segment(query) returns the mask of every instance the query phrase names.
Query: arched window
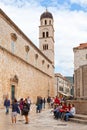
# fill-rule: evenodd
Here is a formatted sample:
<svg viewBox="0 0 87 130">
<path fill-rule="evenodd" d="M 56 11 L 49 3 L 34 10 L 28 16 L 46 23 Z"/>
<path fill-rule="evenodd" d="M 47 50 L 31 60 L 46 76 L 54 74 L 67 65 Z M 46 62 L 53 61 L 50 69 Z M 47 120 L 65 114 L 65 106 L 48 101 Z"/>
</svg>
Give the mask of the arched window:
<svg viewBox="0 0 87 130">
<path fill-rule="evenodd" d="M 48 50 L 48 45 L 47 43 L 46 49 Z"/>
<path fill-rule="evenodd" d="M 11 44 L 11 50 L 13 54 L 15 51 L 15 44 L 17 39 L 17 35 L 15 33 L 11 33 L 10 35 L 11 37 L 11 41 L 12 39 Z"/>
<path fill-rule="evenodd" d="M 29 56 L 28 54 L 30 49 L 30 48 L 27 44 L 25 47 L 25 53 L 26 51 L 25 55 L 26 53 L 25 57 L 27 61 Z"/>
<path fill-rule="evenodd" d="M 51 19 L 49 22 L 49 25 L 51 25 Z"/>
<path fill-rule="evenodd" d="M 45 36 L 45 32 L 43 32 L 42 36 L 43 34 L 43 39 Z"/>
<path fill-rule="evenodd" d="M 48 44 L 44 44 L 43 46 L 43 50 L 48 50 Z"/>
<path fill-rule="evenodd" d="M 46 31 L 46 37 L 50 36 L 49 35 L 48 31 L 47 33 Z"/>
<path fill-rule="evenodd" d="M 47 25 L 47 20 L 45 20 L 45 25 Z"/>
<path fill-rule="evenodd" d="M 45 50 L 47 50 L 47 45 L 45 45 Z"/>
</svg>

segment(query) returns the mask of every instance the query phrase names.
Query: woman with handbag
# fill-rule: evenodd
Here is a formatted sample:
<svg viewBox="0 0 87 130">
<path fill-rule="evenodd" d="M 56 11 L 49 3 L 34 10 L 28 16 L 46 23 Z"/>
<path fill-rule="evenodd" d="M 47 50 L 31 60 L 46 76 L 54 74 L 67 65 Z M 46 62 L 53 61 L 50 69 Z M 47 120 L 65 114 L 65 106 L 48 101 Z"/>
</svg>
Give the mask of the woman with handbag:
<svg viewBox="0 0 87 130">
<path fill-rule="evenodd" d="M 20 114 L 20 110 L 16 99 L 14 99 L 12 105 L 12 123 L 16 123 L 17 112 L 19 114 Z"/>
<path fill-rule="evenodd" d="M 29 106 L 27 100 L 27 99 L 24 100 L 23 109 L 23 114 L 25 117 L 25 122 L 26 120 L 25 124 L 28 124 L 29 122 L 28 114 L 29 112 Z"/>
</svg>

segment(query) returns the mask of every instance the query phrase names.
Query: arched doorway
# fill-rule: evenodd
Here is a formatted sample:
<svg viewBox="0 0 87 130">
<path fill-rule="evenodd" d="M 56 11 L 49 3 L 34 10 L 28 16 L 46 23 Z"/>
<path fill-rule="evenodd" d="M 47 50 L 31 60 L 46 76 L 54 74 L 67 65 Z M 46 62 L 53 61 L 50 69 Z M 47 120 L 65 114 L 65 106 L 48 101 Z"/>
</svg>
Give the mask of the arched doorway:
<svg viewBox="0 0 87 130">
<path fill-rule="evenodd" d="M 15 96 L 15 85 L 11 85 L 11 100 L 14 100 Z"/>
<path fill-rule="evenodd" d="M 14 98 L 16 98 L 17 94 L 17 91 L 18 79 L 17 75 L 15 75 L 10 79 L 11 85 L 11 99 L 13 102 Z"/>
</svg>

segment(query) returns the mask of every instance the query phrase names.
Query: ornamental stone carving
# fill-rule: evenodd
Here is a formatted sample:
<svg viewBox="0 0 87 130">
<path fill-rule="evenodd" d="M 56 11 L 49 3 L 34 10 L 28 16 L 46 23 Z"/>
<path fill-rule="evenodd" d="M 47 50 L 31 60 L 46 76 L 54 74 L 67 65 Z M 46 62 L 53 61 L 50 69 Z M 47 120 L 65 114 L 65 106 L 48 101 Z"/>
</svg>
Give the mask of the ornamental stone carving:
<svg viewBox="0 0 87 130">
<path fill-rule="evenodd" d="M 51 66 L 48 64 L 47 67 L 48 68 Z"/>
<path fill-rule="evenodd" d="M 46 63 L 44 62 L 46 61 L 42 60 L 42 64 Z"/>
<path fill-rule="evenodd" d="M 15 77 L 10 78 L 10 81 L 13 82 L 18 83 L 18 76 L 16 75 L 13 76 Z"/>
<path fill-rule="evenodd" d="M 17 39 L 17 35 L 14 33 L 9 34 L 11 35 L 11 39 L 14 41 L 18 40 Z"/>
<path fill-rule="evenodd" d="M 30 49 L 28 45 L 25 46 L 25 51 L 28 53 Z"/>
<path fill-rule="evenodd" d="M 38 59 L 38 54 L 35 54 L 35 59 Z"/>
</svg>

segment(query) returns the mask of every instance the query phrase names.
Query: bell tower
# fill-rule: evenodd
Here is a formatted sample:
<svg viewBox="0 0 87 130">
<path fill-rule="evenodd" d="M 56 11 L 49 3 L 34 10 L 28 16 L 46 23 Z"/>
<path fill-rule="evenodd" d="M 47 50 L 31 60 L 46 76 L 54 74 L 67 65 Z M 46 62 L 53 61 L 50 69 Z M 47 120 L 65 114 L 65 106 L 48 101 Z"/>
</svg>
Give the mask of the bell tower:
<svg viewBox="0 0 87 130">
<path fill-rule="evenodd" d="M 46 56 L 47 57 L 52 61 L 52 62 L 54 66 L 54 31 L 53 22 L 54 22 L 52 14 L 46 10 L 45 12 L 41 14 L 40 19 L 39 34 L 39 48 Z"/>
</svg>

